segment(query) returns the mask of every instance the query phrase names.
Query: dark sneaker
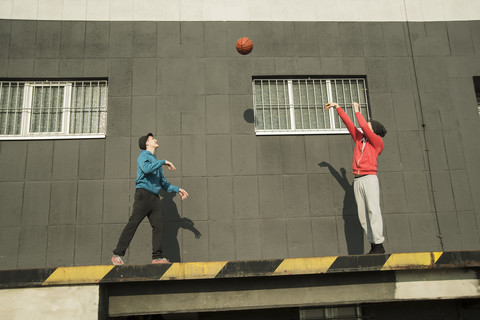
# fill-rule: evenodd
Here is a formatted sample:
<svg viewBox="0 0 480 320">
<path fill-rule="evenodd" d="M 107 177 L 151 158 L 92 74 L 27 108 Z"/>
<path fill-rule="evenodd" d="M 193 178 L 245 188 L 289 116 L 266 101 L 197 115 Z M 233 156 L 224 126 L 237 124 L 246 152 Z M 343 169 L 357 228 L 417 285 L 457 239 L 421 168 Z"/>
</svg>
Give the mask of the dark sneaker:
<svg viewBox="0 0 480 320">
<path fill-rule="evenodd" d="M 111 259 L 112 263 L 115 265 L 123 265 L 124 263 L 121 257 L 117 255 L 113 255 Z"/>
<path fill-rule="evenodd" d="M 170 264 L 170 261 L 168 259 L 164 258 L 157 258 L 152 260 L 152 264 Z"/>
<path fill-rule="evenodd" d="M 369 253 L 367 254 L 384 254 L 385 252 L 385 248 L 384 250 L 383 244 L 371 244 L 371 249 Z"/>
</svg>

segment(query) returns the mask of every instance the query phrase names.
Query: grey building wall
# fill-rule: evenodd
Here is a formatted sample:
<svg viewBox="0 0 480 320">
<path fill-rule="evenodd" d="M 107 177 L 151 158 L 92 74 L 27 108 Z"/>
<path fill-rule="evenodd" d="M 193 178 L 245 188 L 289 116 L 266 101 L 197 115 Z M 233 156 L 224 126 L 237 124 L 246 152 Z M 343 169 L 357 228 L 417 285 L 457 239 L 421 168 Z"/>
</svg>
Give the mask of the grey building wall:
<svg viewBox="0 0 480 320">
<path fill-rule="evenodd" d="M 109 77 L 108 127 L 106 139 L 86 140 L 0 141 L 0 269 L 99 264 L 108 264 L 113 249 L 132 208 L 139 136 L 152 131 L 160 141 L 158 156 L 173 161 L 178 171 L 167 173 L 167 179 L 189 191 L 191 197 L 182 203 L 177 196 L 162 195 L 165 212 L 165 255 L 174 262 L 319 256 L 363 253 L 367 244 L 357 218 L 352 189 L 351 163 L 353 144 L 349 135 L 256 136 L 249 114 L 252 107 L 252 75 L 365 75 L 368 83 L 371 114 L 388 128 L 384 151 L 378 160 L 387 252 L 398 252 L 479 249 L 480 200 L 479 196 L 479 122 L 472 76 L 480 76 L 480 22 L 373 23 L 335 22 L 157 22 L 43 21 L 0 20 L 0 77 L 37 79 Z M 126 257 L 127 263 L 149 263 L 151 248 L 151 228 L 146 220 L 137 232 Z M 235 50 L 235 40 L 247 35 L 255 42 L 252 54 L 241 57 Z M 443 237 L 443 249 L 437 236 L 437 218 Z"/>
</svg>

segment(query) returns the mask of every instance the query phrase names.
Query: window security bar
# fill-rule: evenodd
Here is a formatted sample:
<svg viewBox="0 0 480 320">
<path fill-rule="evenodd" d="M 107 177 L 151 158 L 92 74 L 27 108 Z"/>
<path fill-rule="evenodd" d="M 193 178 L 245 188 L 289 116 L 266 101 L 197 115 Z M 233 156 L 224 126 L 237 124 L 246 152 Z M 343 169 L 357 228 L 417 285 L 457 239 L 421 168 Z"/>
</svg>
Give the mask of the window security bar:
<svg viewBox="0 0 480 320">
<path fill-rule="evenodd" d="M 108 86 L 107 81 L 97 81 L 90 81 L 33 82 L 25 81 L 12 82 L 4 81 L 0 82 L 0 138 L 43 138 L 50 137 L 54 138 L 76 136 L 96 137 L 105 135 L 106 127 L 108 92 Z"/>
<path fill-rule="evenodd" d="M 310 78 L 308 79 L 257 79 L 253 80 L 255 128 L 257 134 L 310 134 L 333 133 L 347 133 L 346 127 L 333 109 L 325 111 L 323 107 L 326 103 L 335 101 L 341 105 L 354 122 L 358 126 L 351 103 L 356 102 L 360 103 L 361 113 L 369 120 L 369 113 L 365 82 L 364 78 L 340 78 L 336 79 Z"/>
</svg>

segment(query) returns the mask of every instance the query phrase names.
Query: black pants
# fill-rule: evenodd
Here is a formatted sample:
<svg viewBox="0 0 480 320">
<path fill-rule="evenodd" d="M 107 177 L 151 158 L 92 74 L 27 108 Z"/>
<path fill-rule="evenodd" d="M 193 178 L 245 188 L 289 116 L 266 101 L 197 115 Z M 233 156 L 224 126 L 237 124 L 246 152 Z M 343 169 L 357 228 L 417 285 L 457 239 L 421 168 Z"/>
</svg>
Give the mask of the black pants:
<svg viewBox="0 0 480 320">
<path fill-rule="evenodd" d="M 152 244 L 153 248 L 152 255 L 152 259 L 162 258 L 162 238 L 163 224 L 162 213 L 159 196 L 155 195 L 144 189 L 137 188 L 135 194 L 135 198 L 133 206 L 133 211 L 126 226 L 122 232 L 116 248 L 113 252 L 115 255 L 124 256 L 127 249 L 139 225 L 146 216 L 147 216 L 152 227 Z"/>
</svg>

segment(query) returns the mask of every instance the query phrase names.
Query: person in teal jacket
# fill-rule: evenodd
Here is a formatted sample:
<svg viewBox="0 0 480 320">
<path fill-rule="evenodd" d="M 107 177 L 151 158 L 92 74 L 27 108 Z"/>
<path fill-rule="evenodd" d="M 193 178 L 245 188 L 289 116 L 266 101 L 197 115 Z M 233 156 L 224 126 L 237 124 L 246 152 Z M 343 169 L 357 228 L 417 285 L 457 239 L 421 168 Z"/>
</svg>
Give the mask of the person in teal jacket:
<svg viewBox="0 0 480 320">
<path fill-rule="evenodd" d="M 134 199 L 133 210 L 128 222 L 121 234 L 116 248 L 113 252 L 112 261 L 113 265 L 123 265 L 124 263 L 122 259 L 139 225 L 144 218 L 147 216 L 152 227 L 152 263 L 169 263 L 169 261 L 163 257 L 162 248 L 162 235 L 163 227 L 162 210 L 159 195 L 161 188 L 170 193 L 176 193 L 180 194 L 182 200 L 186 199 L 189 195 L 185 190 L 177 186 L 171 185 L 166 179 L 163 173 L 162 166 L 166 166 L 170 170 L 176 170 L 175 166 L 168 160 L 158 160 L 154 153 L 159 146 L 158 140 L 154 138 L 152 132 L 139 138 L 139 146 L 141 151 L 137 159 L 137 169 L 136 190 Z"/>
</svg>

